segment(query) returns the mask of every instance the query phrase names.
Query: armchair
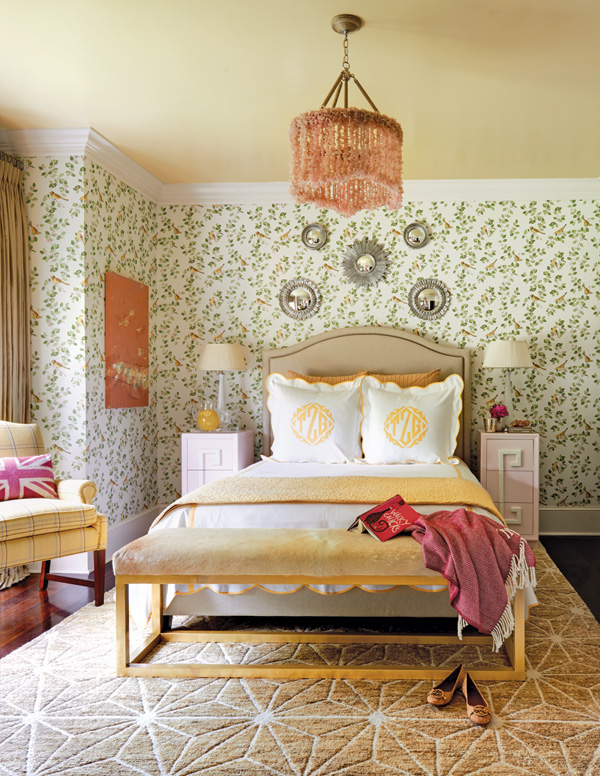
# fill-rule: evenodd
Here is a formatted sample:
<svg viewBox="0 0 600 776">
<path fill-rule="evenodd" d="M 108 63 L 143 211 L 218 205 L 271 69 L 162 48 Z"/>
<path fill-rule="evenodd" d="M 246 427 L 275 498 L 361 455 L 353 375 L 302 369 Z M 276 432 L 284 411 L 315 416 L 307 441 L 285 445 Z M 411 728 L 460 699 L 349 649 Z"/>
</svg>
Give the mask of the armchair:
<svg viewBox="0 0 600 776">
<path fill-rule="evenodd" d="M 103 603 L 105 575 L 105 556 L 107 537 L 107 521 L 105 516 L 98 513 L 91 502 L 97 491 L 95 484 L 85 480 L 56 480 L 57 498 L 24 498 L 0 501 L 0 569 L 41 561 L 40 590 L 45 590 L 49 580 L 93 587 L 96 607 Z M 0 458 L 36 456 L 46 453 L 39 427 L 34 424 L 20 424 L 0 421 Z M 94 551 L 94 580 L 81 579 L 50 573 L 51 559 L 89 551 Z"/>
</svg>

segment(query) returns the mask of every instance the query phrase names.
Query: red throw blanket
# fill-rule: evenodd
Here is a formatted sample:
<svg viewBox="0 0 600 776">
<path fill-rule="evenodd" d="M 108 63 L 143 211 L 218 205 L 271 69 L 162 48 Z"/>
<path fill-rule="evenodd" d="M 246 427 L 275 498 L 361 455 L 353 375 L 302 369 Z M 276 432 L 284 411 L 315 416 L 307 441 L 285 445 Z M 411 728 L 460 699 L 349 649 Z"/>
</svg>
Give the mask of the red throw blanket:
<svg viewBox="0 0 600 776">
<path fill-rule="evenodd" d="M 465 624 L 470 624 L 482 633 L 492 635 L 494 648 L 498 651 L 504 640 L 514 631 L 514 618 L 510 602 L 517 588 L 535 587 L 535 558 L 527 542 L 517 533 L 487 517 L 470 512 L 462 508 L 452 512 L 442 511 L 421 517 L 405 529 L 421 544 L 425 566 L 442 574 L 449 583 L 450 602 L 459 614 L 459 637 Z"/>
</svg>

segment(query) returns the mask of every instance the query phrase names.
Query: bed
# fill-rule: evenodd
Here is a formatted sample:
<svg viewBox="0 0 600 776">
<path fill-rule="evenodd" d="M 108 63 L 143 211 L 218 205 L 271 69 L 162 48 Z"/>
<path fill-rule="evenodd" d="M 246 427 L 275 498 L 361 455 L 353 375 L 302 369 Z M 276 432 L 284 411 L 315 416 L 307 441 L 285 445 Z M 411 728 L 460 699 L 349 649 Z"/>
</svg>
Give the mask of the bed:
<svg viewBox="0 0 600 776">
<path fill-rule="evenodd" d="M 170 505 L 153 523 L 150 532 L 183 527 L 202 529 L 278 528 L 347 529 L 358 514 L 380 503 L 400 486 L 406 499 L 422 514 L 463 507 L 500 523 L 502 519 L 467 464 L 471 459 L 470 350 L 438 344 L 397 328 L 357 327 L 325 332 L 292 346 L 263 352 L 261 365 L 264 379 L 263 452 L 261 460 L 232 477 L 206 485 Z M 457 612 L 450 606 L 447 586 L 365 585 L 207 584 L 163 587 L 163 615 L 270 617 L 322 617 L 328 624 L 338 617 L 399 618 L 457 618 Z M 436 386 L 461 385 L 460 399 L 440 406 L 456 418 L 448 455 L 439 462 L 391 463 L 377 460 L 381 440 L 371 447 L 370 462 L 366 464 L 369 429 L 365 424 L 376 404 L 367 412 L 369 385 L 394 392 L 394 385 L 387 389 L 379 383 L 391 375 L 412 375 L 408 384 L 414 384 L 414 376 L 430 376 L 429 382 L 412 390 L 415 396 L 435 394 Z M 281 430 L 277 432 L 278 412 L 288 387 L 310 385 L 323 392 L 321 378 L 344 376 L 338 386 L 333 379 L 331 390 L 348 394 L 348 386 L 359 384 L 361 393 L 360 448 L 356 458 L 347 453 L 345 462 L 282 460 Z M 138 584 L 132 594 L 132 611 L 140 624 L 151 611 L 150 590 Z M 530 585 L 520 599 L 521 617 L 535 599 Z M 414 554 L 415 540 L 407 534 L 393 539 Z M 372 397 L 385 398 L 383 392 L 375 391 Z M 275 490 L 266 498 L 265 494 L 275 484 Z"/>
<path fill-rule="evenodd" d="M 438 344 L 399 329 L 379 327 L 357 327 L 326 332 L 289 347 L 265 351 L 262 360 L 264 395 L 263 458 L 270 456 L 274 439 L 265 378 L 271 374 L 298 373 L 315 377 L 366 372 L 377 374 L 425 374 L 439 369 L 439 382 L 457 374 L 464 385 L 453 463 L 367 466 L 361 463 L 287 463 L 262 459 L 235 477 L 259 488 L 271 477 L 338 479 L 342 476 L 359 477 L 396 478 L 400 467 L 403 478 L 477 481 L 466 463 L 470 461 L 471 416 L 470 407 L 470 354 L 468 350 Z M 397 587 L 391 589 L 355 586 L 344 588 L 251 586 L 213 586 L 196 589 L 171 589 L 167 595 L 166 615 L 228 616 L 232 615 L 343 616 L 398 617 L 457 617 L 443 588 L 437 588 L 439 595 L 423 595 L 423 591 Z M 154 522 L 151 530 L 193 525 L 198 528 L 289 527 L 347 528 L 357 514 L 371 507 L 373 503 L 326 503 L 317 501 L 312 503 L 196 504 L 174 504 Z M 417 507 L 425 515 L 444 507 L 438 502 L 422 503 Z M 493 513 L 482 507 L 474 507 L 474 511 L 492 517 Z M 396 540 L 413 542 L 408 536 Z"/>
</svg>

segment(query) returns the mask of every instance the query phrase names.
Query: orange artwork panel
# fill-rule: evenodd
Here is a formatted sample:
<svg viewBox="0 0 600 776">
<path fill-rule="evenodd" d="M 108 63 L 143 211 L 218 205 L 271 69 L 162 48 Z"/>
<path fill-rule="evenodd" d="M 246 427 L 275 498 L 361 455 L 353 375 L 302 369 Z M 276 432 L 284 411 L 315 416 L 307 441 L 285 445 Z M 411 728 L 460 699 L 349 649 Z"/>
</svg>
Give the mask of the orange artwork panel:
<svg viewBox="0 0 600 776">
<path fill-rule="evenodd" d="M 105 382 L 105 408 L 139 407 L 148 406 L 148 379 L 149 367 L 148 346 L 149 336 L 148 332 L 149 292 L 148 286 L 112 272 L 107 272 L 105 279 L 105 291 L 106 295 L 105 318 L 106 331 L 105 340 L 106 355 Z"/>
</svg>

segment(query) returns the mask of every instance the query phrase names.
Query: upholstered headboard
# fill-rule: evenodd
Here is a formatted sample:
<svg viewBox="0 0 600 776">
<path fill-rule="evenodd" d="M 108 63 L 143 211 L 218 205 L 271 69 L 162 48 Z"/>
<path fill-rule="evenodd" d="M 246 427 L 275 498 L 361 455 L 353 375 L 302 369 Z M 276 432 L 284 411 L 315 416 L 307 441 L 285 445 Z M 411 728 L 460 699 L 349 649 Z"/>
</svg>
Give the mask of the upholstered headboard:
<svg viewBox="0 0 600 776">
<path fill-rule="evenodd" d="M 264 426 L 263 449 L 265 454 L 271 454 L 272 435 L 265 382 L 268 375 L 275 372 L 286 375 L 288 369 L 307 375 L 345 375 L 361 371 L 390 374 L 427 372 L 439 368 L 442 380 L 451 374 L 461 375 L 465 385 L 460 430 L 457 440 L 456 455 L 469 463 L 470 457 L 471 393 L 470 350 L 435 343 L 415 334 L 389 327 L 355 327 L 335 330 L 317 335 L 295 345 L 263 352 L 263 416 Z"/>
</svg>

